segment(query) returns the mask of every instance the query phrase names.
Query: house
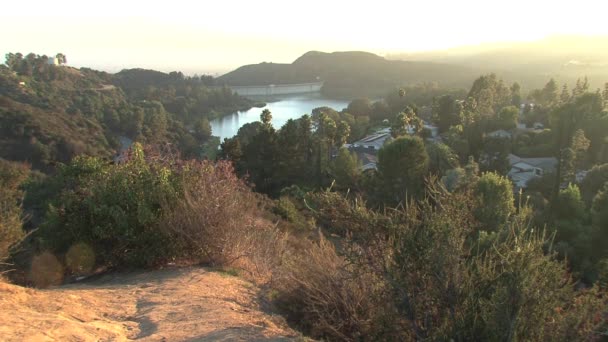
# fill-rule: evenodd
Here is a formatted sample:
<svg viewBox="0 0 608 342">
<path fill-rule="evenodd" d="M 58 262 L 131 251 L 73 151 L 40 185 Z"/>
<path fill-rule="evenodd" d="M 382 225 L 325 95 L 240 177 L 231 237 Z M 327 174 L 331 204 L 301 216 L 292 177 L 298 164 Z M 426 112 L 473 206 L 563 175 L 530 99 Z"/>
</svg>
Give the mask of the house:
<svg viewBox="0 0 608 342">
<path fill-rule="evenodd" d="M 392 139 L 390 131 L 386 132 L 385 129 L 371 135 L 367 136 L 362 139 L 351 144 L 350 147 L 357 148 L 365 148 L 369 150 L 376 151 L 380 150 L 384 144 Z"/>
<path fill-rule="evenodd" d="M 583 181 L 589 172 L 589 170 L 580 170 L 575 173 L 575 182 L 579 184 Z"/>
<path fill-rule="evenodd" d="M 552 157 L 530 158 L 522 158 L 510 153 L 508 157 L 511 168 L 508 175 L 516 188 L 526 188 L 529 181 L 532 179 L 543 176 L 546 173 L 555 172 L 557 164 L 557 159 Z"/>
<path fill-rule="evenodd" d="M 430 135 L 429 139 L 434 140 L 439 139 L 439 128 L 436 126 L 429 123 L 425 121 L 423 127 L 429 131 L 430 131 Z"/>
<path fill-rule="evenodd" d="M 487 136 L 493 138 L 498 138 L 511 139 L 512 135 L 510 132 L 502 129 L 498 130 L 488 133 Z"/>
<path fill-rule="evenodd" d="M 358 158 L 362 163 L 362 171 L 376 170 L 377 158 L 377 153 L 385 144 L 393 139 L 390 132 L 390 128 L 384 128 L 351 144 L 346 144 L 342 146 L 347 148 L 351 151 L 356 153 Z"/>
<path fill-rule="evenodd" d="M 47 61 L 49 65 L 59 65 L 60 63 L 59 64 L 59 59 L 56 57 L 49 57 Z"/>
<path fill-rule="evenodd" d="M 357 155 L 359 159 L 362 163 L 362 171 L 364 172 L 372 170 L 377 170 L 377 156 L 375 155 L 370 154 L 366 153 L 357 153 Z"/>
</svg>

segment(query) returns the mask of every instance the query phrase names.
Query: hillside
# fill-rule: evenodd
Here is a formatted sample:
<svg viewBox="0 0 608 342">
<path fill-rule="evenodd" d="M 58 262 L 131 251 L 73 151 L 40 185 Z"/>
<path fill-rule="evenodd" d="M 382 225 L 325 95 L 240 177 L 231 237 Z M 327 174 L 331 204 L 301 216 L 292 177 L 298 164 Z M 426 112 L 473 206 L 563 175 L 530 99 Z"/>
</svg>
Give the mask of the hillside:
<svg viewBox="0 0 608 342">
<path fill-rule="evenodd" d="M 198 268 L 172 269 L 156 271 L 106 275 L 93 281 L 43 290 L 28 289 L 0 282 L 0 335 L 4 341 L 124 341 L 128 340 L 153 341 L 291 341 L 297 334 L 278 318 L 262 311 L 259 299 L 260 289 L 235 277 Z"/>
<path fill-rule="evenodd" d="M 325 81 L 323 92 L 328 95 L 353 97 L 360 96 L 366 96 L 371 97 L 384 95 L 395 87 L 431 82 L 437 82 L 446 87 L 463 87 L 469 85 L 476 75 L 470 68 L 439 63 L 427 62 L 392 61 L 367 52 L 339 52 L 327 53 L 315 51 L 306 53 L 290 64 L 263 63 L 243 66 L 218 78 L 218 82 L 230 85 L 255 85 L 309 82 L 319 79 Z"/>
<path fill-rule="evenodd" d="M 208 150 L 214 150 L 212 135 L 209 120 L 251 107 L 252 101 L 239 96 L 227 88 L 213 87 L 214 80 L 211 76 L 186 77 L 180 72 L 164 73 L 152 70 L 137 69 L 123 70 L 116 75 L 87 68 L 76 69 L 65 65 L 48 65 L 48 57 L 31 54 L 24 56 L 18 53 L 7 55 L 6 64 L 0 67 L 0 157 L 10 160 L 27 162 L 36 169 L 46 172 L 52 171 L 57 163 L 65 163 L 80 154 L 109 158 L 119 150 L 121 137 L 150 144 L 172 144 L 185 156 L 200 156 Z"/>
<path fill-rule="evenodd" d="M 410 53 L 399 53 L 390 55 L 386 58 L 394 60 L 406 60 L 423 62 L 444 63 L 477 69 L 481 73 L 494 72 L 509 82 L 517 81 L 528 89 L 538 88 L 543 86 L 548 78 L 554 78 L 560 82 L 573 84 L 580 77 L 587 75 L 592 87 L 603 87 L 603 83 L 608 77 L 608 37 L 602 36 L 589 36 L 585 37 L 571 36 L 554 36 L 535 41 L 528 42 L 484 44 L 477 46 L 470 46 L 458 47 L 446 50 Z"/>
</svg>

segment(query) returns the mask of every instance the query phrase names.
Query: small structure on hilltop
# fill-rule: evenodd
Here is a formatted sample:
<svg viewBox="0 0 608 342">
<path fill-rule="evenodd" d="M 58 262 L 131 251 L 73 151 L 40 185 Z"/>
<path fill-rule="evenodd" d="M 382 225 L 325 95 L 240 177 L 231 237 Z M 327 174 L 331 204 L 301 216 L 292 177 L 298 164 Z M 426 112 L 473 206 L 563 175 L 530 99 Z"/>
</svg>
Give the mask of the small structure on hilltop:
<svg viewBox="0 0 608 342">
<path fill-rule="evenodd" d="M 557 159 L 553 157 L 527 158 L 522 158 L 510 153 L 508 157 L 511 168 L 508 174 L 509 177 L 512 181 L 516 189 L 526 188 L 529 181 L 535 178 L 540 177 L 547 173 L 554 172 L 557 166 Z"/>
<path fill-rule="evenodd" d="M 67 59 L 65 55 L 63 53 L 59 53 L 54 57 L 48 57 L 47 62 L 50 65 L 54 65 L 58 66 L 63 65 L 67 63 Z"/>
</svg>

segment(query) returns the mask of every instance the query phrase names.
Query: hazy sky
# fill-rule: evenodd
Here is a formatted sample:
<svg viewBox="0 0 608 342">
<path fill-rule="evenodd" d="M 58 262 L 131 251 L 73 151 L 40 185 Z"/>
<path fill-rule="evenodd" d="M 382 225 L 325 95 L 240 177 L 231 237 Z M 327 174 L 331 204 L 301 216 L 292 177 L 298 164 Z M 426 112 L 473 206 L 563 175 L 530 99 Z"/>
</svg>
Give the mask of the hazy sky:
<svg viewBox="0 0 608 342">
<path fill-rule="evenodd" d="M 228 71 L 241 65 L 265 61 L 291 62 L 306 51 L 364 50 L 382 54 L 398 51 L 415 51 L 437 49 L 488 42 L 533 40 L 556 34 L 580 34 L 589 35 L 608 34 L 606 19 L 608 0 L 526 0 L 494 1 L 490 0 L 346 1 L 315 0 L 297 1 L 275 0 L 155 1 L 106 0 L 102 1 L 71 0 L 45 1 L 4 1 L 0 14 L 0 53 L 14 52 L 46 54 L 65 53 L 69 64 L 114 71 L 129 67 L 153 68 L 165 71 L 181 70 L 187 73 L 211 73 Z"/>
</svg>

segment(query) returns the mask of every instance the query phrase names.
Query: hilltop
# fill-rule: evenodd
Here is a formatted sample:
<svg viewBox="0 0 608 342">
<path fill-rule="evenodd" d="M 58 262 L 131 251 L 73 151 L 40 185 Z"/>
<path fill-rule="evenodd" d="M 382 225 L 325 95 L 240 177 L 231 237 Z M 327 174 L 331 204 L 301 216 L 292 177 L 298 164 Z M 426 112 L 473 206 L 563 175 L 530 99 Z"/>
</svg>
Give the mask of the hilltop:
<svg viewBox="0 0 608 342">
<path fill-rule="evenodd" d="M 326 53 L 317 51 L 309 51 L 290 64 L 264 63 L 243 66 L 218 78 L 219 83 L 231 85 L 256 85 L 296 83 L 323 80 L 325 84 L 323 90 L 325 94 L 335 96 L 366 96 L 371 97 L 384 95 L 390 90 L 400 86 L 436 82 L 446 87 L 463 87 L 471 82 L 475 75 L 471 68 L 440 63 L 430 62 L 392 61 L 371 53 L 355 51 Z"/>
<path fill-rule="evenodd" d="M 158 271 L 105 275 L 93 281 L 62 286 L 45 290 L 28 289 L 0 282 L 0 334 L 5 341 L 41 340 L 48 341 L 124 341 L 129 340 L 152 341 L 291 341 L 297 334 L 287 327 L 283 320 L 262 310 L 259 288 L 241 279 L 222 273 L 212 272 L 199 268 L 172 268 Z"/>
</svg>

